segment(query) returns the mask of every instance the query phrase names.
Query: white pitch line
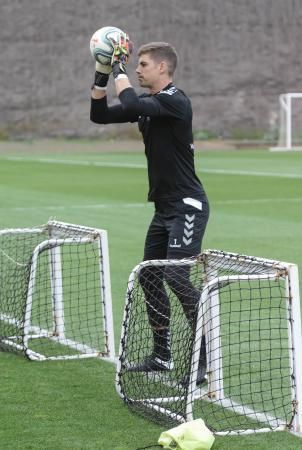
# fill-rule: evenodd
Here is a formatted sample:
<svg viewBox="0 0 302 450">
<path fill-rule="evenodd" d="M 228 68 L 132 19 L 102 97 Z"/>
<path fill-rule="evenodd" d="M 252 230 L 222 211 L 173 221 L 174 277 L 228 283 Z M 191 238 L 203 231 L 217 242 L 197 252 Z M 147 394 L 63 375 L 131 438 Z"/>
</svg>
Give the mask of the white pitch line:
<svg viewBox="0 0 302 450">
<path fill-rule="evenodd" d="M 20 212 L 28 211 L 45 210 L 55 211 L 59 210 L 80 209 L 101 209 L 110 208 L 108 209 L 117 208 L 124 208 L 126 209 L 150 207 L 152 205 L 149 203 L 126 203 L 122 204 L 93 204 L 89 205 L 85 204 L 81 205 L 47 205 L 49 206 L 42 205 L 23 207 L 15 206 L 17 207 L 0 207 L 0 211 L 2 210 L 6 210 Z"/>
<path fill-rule="evenodd" d="M 85 166 L 106 167 L 124 168 L 135 169 L 145 169 L 147 168 L 146 164 L 138 163 L 127 163 L 115 162 L 97 161 L 77 160 L 46 158 L 36 158 L 17 156 L 10 156 L 2 158 L 9 161 L 30 162 L 36 162 L 50 164 L 79 165 Z M 302 173 L 273 172 L 263 171 L 236 170 L 222 169 L 208 169 L 201 167 L 197 167 L 197 171 L 203 173 L 215 174 L 232 175 L 237 175 L 271 177 L 283 178 L 298 179 L 302 179 Z"/>
<path fill-rule="evenodd" d="M 13 207 L 7 206 L 0 206 L 0 211 L 11 211 L 20 212 L 41 210 L 58 211 L 63 211 L 73 209 L 89 209 L 112 209 L 117 208 L 122 209 L 149 208 L 153 208 L 153 203 L 132 203 L 102 204 L 58 205 L 41 205 L 24 207 L 18 206 Z M 287 202 L 288 203 L 298 203 L 302 202 L 302 197 L 298 198 L 270 198 L 248 199 L 233 199 L 228 200 L 216 201 L 211 202 L 212 205 L 223 205 L 252 204 L 279 203 Z"/>
<path fill-rule="evenodd" d="M 243 176 L 241 175 L 249 176 L 272 177 L 283 178 L 300 179 L 302 178 L 302 174 L 300 173 L 295 173 L 277 172 L 257 171 L 239 170 L 217 169 L 200 169 L 198 170 L 204 173 L 218 174 L 231 175 L 238 175 Z"/>
<path fill-rule="evenodd" d="M 11 161 L 26 162 L 36 162 L 50 164 L 76 165 L 87 166 L 106 167 L 127 168 L 134 169 L 132 168 L 139 169 L 145 169 L 147 168 L 146 164 L 126 163 L 98 161 L 76 160 L 55 159 L 47 158 L 28 158 L 16 156 L 13 156 L 4 158 L 3 159 Z"/>
<path fill-rule="evenodd" d="M 220 205 L 226 205 L 231 204 L 229 205 L 235 204 L 233 205 L 242 204 L 249 204 L 276 203 L 281 203 L 285 202 L 292 203 L 298 203 L 302 202 L 302 197 L 292 198 L 280 198 L 276 197 L 278 198 L 270 198 L 248 199 L 235 199 L 216 201 L 211 202 L 215 205 L 215 204 Z"/>
</svg>

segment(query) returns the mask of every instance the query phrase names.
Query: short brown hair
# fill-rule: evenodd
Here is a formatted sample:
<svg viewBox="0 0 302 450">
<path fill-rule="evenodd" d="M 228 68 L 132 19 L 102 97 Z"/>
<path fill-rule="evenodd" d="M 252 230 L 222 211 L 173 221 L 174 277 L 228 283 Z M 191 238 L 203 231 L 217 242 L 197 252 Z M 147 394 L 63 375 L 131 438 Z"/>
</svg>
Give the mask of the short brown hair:
<svg viewBox="0 0 302 450">
<path fill-rule="evenodd" d="M 166 61 L 168 66 L 169 75 L 172 76 L 176 68 L 178 60 L 178 56 L 175 48 L 168 43 L 164 42 L 152 42 L 141 46 L 138 51 L 138 56 L 140 56 L 147 53 L 150 54 L 151 58 L 158 62 L 162 60 Z"/>
</svg>

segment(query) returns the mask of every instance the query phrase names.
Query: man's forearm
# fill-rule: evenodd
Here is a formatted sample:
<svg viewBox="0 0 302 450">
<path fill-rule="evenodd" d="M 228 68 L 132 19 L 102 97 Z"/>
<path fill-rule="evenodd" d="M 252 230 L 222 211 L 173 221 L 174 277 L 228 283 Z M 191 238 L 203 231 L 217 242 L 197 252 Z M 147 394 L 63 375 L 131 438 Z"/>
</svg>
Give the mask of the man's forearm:
<svg viewBox="0 0 302 450">
<path fill-rule="evenodd" d="M 127 76 L 126 78 L 115 79 L 115 87 L 117 95 L 118 96 L 124 90 L 132 86 Z M 94 99 L 101 99 L 105 97 L 106 95 L 106 90 L 101 90 L 94 88 L 92 88 L 91 93 L 91 97 Z"/>
<path fill-rule="evenodd" d="M 101 99 L 105 97 L 106 95 L 106 90 L 101 90 L 94 88 L 92 88 L 91 93 L 91 97 L 94 99 Z"/>
<path fill-rule="evenodd" d="M 115 87 L 117 95 L 118 97 L 122 91 L 132 86 L 127 75 L 120 75 L 119 77 L 115 78 Z"/>
</svg>

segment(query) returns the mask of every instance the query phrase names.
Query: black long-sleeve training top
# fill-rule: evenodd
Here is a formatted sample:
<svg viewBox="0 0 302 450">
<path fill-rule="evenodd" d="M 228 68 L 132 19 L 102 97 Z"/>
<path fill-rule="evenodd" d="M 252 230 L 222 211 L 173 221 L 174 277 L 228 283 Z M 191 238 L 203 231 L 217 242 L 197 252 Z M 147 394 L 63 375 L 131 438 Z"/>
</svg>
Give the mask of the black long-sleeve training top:
<svg viewBox="0 0 302 450">
<path fill-rule="evenodd" d="M 107 97 L 100 99 L 91 99 L 91 110 L 90 117 L 93 122 L 101 124 L 131 122 L 137 122 L 143 137 L 148 166 L 149 190 L 148 201 L 170 201 L 179 200 L 186 197 L 190 197 L 202 200 L 206 198 L 202 185 L 195 172 L 194 161 L 194 152 L 192 126 L 192 109 L 190 99 L 171 83 L 162 90 L 156 94 L 152 95 L 145 94 L 138 96 L 133 88 L 128 88 L 121 92 L 119 96 L 120 104 L 111 106 L 107 105 Z"/>
</svg>

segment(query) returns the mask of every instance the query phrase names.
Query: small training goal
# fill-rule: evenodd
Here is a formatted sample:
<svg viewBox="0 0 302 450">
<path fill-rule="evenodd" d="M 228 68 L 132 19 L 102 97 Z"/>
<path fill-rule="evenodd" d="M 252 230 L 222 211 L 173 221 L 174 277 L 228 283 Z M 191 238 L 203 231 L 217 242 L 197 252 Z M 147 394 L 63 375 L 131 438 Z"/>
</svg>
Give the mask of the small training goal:
<svg viewBox="0 0 302 450">
<path fill-rule="evenodd" d="M 114 360 L 114 341 L 107 234 L 106 230 L 97 229 L 55 221 L 50 221 L 45 225 L 33 228 L 5 229 L 0 230 L 0 346 L 1 350 L 23 352 L 29 359 L 36 360 L 71 359 L 93 357 L 100 357 Z"/>
<path fill-rule="evenodd" d="M 134 268 L 129 279 L 117 370 L 116 387 L 123 400 L 137 412 L 161 422 L 178 423 L 200 418 L 217 434 L 242 434 L 278 430 L 301 432 L 302 420 L 302 349 L 298 267 L 294 264 L 213 250 L 206 250 L 196 258 L 180 260 L 162 260 L 144 261 Z M 142 362 L 153 350 L 152 330 L 148 319 L 148 308 L 153 307 L 149 295 L 148 306 L 141 284 L 141 274 L 147 267 L 154 284 L 149 286 L 153 293 L 157 284 L 154 277 L 159 276 L 164 282 L 166 295 L 169 300 L 171 347 L 174 366 L 165 371 L 134 371 L 133 366 Z M 197 290 L 199 294 L 195 331 L 189 324 L 179 298 Z M 206 341 L 206 380 L 198 387 L 196 383 L 202 338 Z M 178 276 L 178 288 L 170 285 L 171 271 Z"/>
</svg>

